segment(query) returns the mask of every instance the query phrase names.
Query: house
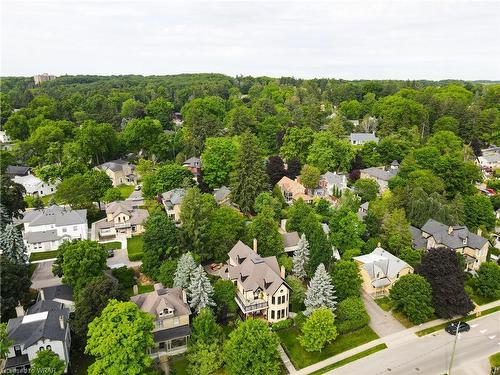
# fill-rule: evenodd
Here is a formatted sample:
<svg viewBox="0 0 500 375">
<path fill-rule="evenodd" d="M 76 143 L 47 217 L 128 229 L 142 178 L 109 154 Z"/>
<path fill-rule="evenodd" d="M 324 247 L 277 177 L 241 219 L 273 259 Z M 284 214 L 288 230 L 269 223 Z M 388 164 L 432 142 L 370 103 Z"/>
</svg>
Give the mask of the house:
<svg viewBox="0 0 500 375">
<path fill-rule="evenodd" d="M 363 220 L 366 215 L 367 215 L 369 207 L 369 202 L 363 202 L 365 203 L 361 204 L 358 210 L 358 218 L 361 220 Z"/>
<path fill-rule="evenodd" d="M 35 76 L 33 77 L 35 85 L 40 85 L 41 83 L 53 80 L 57 78 L 55 75 L 50 75 L 46 73 L 42 73 L 44 74 L 33 75 Z"/>
<path fill-rule="evenodd" d="M 335 196 L 342 195 L 343 192 L 348 189 L 347 180 L 347 174 L 338 174 L 335 172 L 327 172 L 320 176 L 319 185 L 326 193 L 326 195 L 331 196 Z"/>
<path fill-rule="evenodd" d="M 477 158 L 477 162 L 482 169 L 488 170 L 492 171 L 492 170 L 500 168 L 500 147 L 493 146 L 487 149 L 480 150 L 482 155 Z"/>
<path fill-rule="evenodd" d="M 254 316 L 260 316 L 272 323 L 287 319 L 289 311 L 289 296 L 290 288 L 285 281 L 285 272 L 284 268 L 279 266 L 275 256 L 262 258 L 257 252 L 257 241 L 254 239 L 254 249 L 252 249 L 240 241 L 230 250 L 228 263 L 222 267 L 220 271 L 221 277 L 225 279 L 230 280 L 237 286 L 237 291 L 235 299 L 240 311 L 240 315 L 244 318 Z"/>
<path fill-rule="evenodd" d="M 214 189 L 214 197 L 218 205 L 231 205 L 230 196 L 231 192 L 229 188 L 223 185 L 220 188 Z"/>
<path fill-rule="evenodd" d="M 201 159 L 196 157 L 192 157 L 184 161 L 183 166 L 187 167 L 195 177 L 199 176 L 201 173 Z"/>
<path fill-rule="evenodd" d="M 173 115 L 172 121 L 175 127 L 181 127 L 183 124 L 183 118 L 181 113 L 179 112 L 175 112 Z"/>
<path fill-rule="evenodd" d="M 284 246 L 284 251 L 287 253 L 292 253 L 298 249 L 298 244 L 300 240 L 300 236 L 299 236 L 298 232 L 294 231 L 292 232 L 287 232 L 281 233 L 281 236 L 283 240 Z"/>
<path fill-rule="evenodd" d="M 417 248 L 429 249 L 434 248 L 446 248 L 451 249 L 463 255 L 465 259 L 466 266 L 466 270 L 477 270 L 482 263 L 486 261 L 489 245 L 489 241 L 481 235 L 480 229 L 477 234 L 470 232 L 466 226 L 449 226 L 432 219 L 429 219 L 421 229 L 413 227 L 411 229 L 413 240 L 413 246 Z"/>
<path fill-rule="evenodd" d="M 5 172 L 8 177 L 13 178 L 16 176 L 26 176 L 30 174 L 31 174 L 31 167 L 23 166 L 18 166 L 8 165 Z"/>
<path fill-rule="evenodd" d="M 44 301 L 51 301 L 55 302 L 60 303 L 71 312 L 74 312 L 75 308 L 75 303 L 73 295 L 73 291 L 71 287 L 66 284 L 58 285 L 40 289 L 37 299 L 37 302 Z"/>
<path fill-rule="evenodd" d="M 161 201 L 164 206 L 168 216 L 172 219 L 177 223 L 180 223 L 180 218 L 181 204 L 184 197 L 186 193 L 186 189 L 182 188 L 177 188 L 166 192 L 161 195 Z"/>
<path fill-rule="evenodd" d="M 53 184 L 47 183 L 43 181 L 37 177 L 31 174 L 23 176 L 14 176 L 13 181 L 23 186 L 25 190 L 27 195 L 33 195 L 41 197 L 48 195 L 55 194 L 57 184 Z"/>
<path fill-rule="evenodd" d="M 375 133 L 351 133 L 349 137 L 351 145 L 364 145 L 365 143 L 372 142 L 378 143 L 379 142 L 379 138 L 375 136 Z"/>
<path fill-rule="evenodd" d="M 137 176 L 135 174 L 135 165 L 130 163 L 125 160 L 119 159 L 111 161 L 102 164 L 95 167 L 96 169 L 104 171 L 108 175 L 112 181 L 113 186 L 116 187 L 123 184 L 127 185 L 131 185 L 135 184 L 137 180 Z"/>
<path fill-rule="evenodd" d="M 186 292 L 179 288 L 164 288 L 162 284 L 154 284 L 154 291 L 133 296 L 129 299 L 133 302 L 144 312 L 151 314 L 154 318 L 153 338 L 155 343 L 155 348 L 149 353 L 153 356 L 181 354 L 187 350 L 187 341 L 191 333 L 189 322 L 189 318 L 191 311 L 187 301 Z"/>
<path fill-rule="evenodd" d="M 148 210 L 137 208 L 135 202 L 127 200 L 125 201 L 118 201 L 112 202 L 106 205 L 106 218 L 94 223 L 92 226 L 93 238 L 101 240 L 110 240 L 116 238 L 120 235 L 130 239 L 132 236 L 142 234 L 144 231 L 143 223 L 149 216 Z"/>
<path fill-rule="evenodd" d="M 30 366 L 30 362 L 36 358 L 38 352 L 44 350 L 50 350 L 58 354 L 59 358 L 65 362 L 67 372 L 70 359 L 71 335 L 70 337 L 69 317 L 70 311 L 57 301 L 37 301 L 25 314 L 23 307 L 19 305 L 16 309 L 17 317 L 9 320 L 7 326 L 7 334 L 12 343 L 7 354 L 4 368 L 4 372 L 9 373 L 27 373 Z"/>
<path fill-rule="evenodd" d="M 56 250 L 64 241 L 77 239 L 84 240 L 88 239 L 87 214 L 87 210 L 73 210 L 69 208 L 54 205 L 47 208 L 26 211 L 23 218 L 17 222 L 23 224 L 23 236 L 29 255 L 33 252 L 40 252 L 52 250 Z"/>
<path fill-rule="evenodd" d="M 386 295 L 394 283 L 401 277 L 408 274 L 413 273 L 413 268 L 405 262 L 379 246 L 370 253 L 352 258 L 358 266 L 363 280 L 362 288 L 369 296 L 376 297 Z"/>
<path fill-rule="evenodd" d="M 381 193 L 385 191 L 388 187 L 388 183 L 389 179 L 397 175 L 399 171 L 399 164 L 395 159 L 387 170 L 385 167 L 372 167 L 360 170 L 360 178 L 367 179 L 371 179 L 376 181 L 379 186 Z"/>
<path fill-rule="evenodd" d="M 6 133 L 4 130 L 0 130 L 0 149 L 8 150 L 12 148 L 11 139 Z"/>
<path fill-rule="evenodd" d="M 313 199 L 312 195 L 307 194 L 306 188 L 296 180 L 293 180 L 285 176 L 278 181 L 277 185 L 282 193 L 285 199 L 286 203 L 291 204 L 301 198 L 307 203 L 311 203 Z"/>
</svg>

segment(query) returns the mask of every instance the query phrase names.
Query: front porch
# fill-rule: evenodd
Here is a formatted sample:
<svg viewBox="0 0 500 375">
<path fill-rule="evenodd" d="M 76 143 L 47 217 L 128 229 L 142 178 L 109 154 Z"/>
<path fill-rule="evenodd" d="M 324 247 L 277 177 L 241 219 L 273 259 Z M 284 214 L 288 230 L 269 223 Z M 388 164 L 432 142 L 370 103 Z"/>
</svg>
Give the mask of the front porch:
<svg viewBox="0 0 500 375">
<path fill-rule="evenodd" d="M 155 348 L 150 349 L 149 353 L 152 358 L 160 359 L 162 356 L 169 355 L 175 355 L 183 353 L 187 350 L 187 344 L 191 331 L 188 325 L 176 327 L 153 332 L 153 338 L 155 342 Z"/>
<path fill-rule="evenodd" d="M 267 320 L 267 316 L 268 304 L 266 300 L 260 299 L 255 299 L 250 301 L 243 296 L 240 292 L 237 292 L 235 299 L 239 307 L 239 314 L 243 320 L 249 317 L 259 318 L 260 317 Z"/>
</svg>

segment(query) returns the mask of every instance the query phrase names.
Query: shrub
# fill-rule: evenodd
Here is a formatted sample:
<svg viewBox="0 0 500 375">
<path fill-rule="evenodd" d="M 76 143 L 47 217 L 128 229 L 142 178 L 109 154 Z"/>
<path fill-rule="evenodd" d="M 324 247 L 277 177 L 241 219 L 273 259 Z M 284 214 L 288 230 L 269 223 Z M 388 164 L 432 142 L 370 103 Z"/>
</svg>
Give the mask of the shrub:
<svg viewBox="0 0 500 375">
<path fill-rule="evenodd" d="M 134 270 L 130 269 L 125 266 L 118 268 L 112 270 L 112 274 L 118 281 L 121 286 L 125 289 L 132 287 L 136 282 L 135 278 L 134 277 Z"/>
<path fill-rule="evenodd" d="M 286 319 L 272 324 L 271 329 L 272 331 L 276 331 L 292 327 L 293 325 L 293 320 L 291 319 Z"/>
<path fill-rule="evenodd" d="M 337 327 L 338 331 L 342 334 L 360 329 L 369 323 L 370 318 L 365 309 L 362 299 L 359 297 L 349 297 L 337 304 L 337 311 L 336 309 L 337 317 Z"/>
</svg>

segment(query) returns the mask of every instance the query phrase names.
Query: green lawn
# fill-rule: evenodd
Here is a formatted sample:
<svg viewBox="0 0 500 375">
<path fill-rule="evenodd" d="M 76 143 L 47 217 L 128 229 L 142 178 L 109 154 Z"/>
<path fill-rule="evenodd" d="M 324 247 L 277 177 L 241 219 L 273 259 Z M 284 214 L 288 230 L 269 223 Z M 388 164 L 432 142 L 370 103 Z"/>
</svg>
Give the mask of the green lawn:
<svg viewBox="0 0 500 375">
<path fill-rule="evenodd" d="M 392 302 L 388 296 L 383 297 L 377 298 L 374 301 L 385 311 L 390 311 L 392 308 Z"/>
<path fill-rule="evenodd" d="M 399 311 L 393 309 L 393 302 L 389 296 L 378 298 L 374 301 L 385 311 L 390 311 L 393 317 L 397 320 L 406 328 L 410 328 L 414 326 L 414 325 L 403 312 Z M 437 317 L 433 315 L 426 321 L 430 321 L 436 319 Z"/>
<path fill-rule="evenodd" d="M 120 249 L 121 247 L 121 242 L 117 241 L 113 242 L 105 243 L 100 244 L 107 250 L 111 250 Z"/>
<path fill-rule="evenodd" d="M 174 356 L 170 358 L 170 374 L 173 375 L 188 375 L 187 368 L 188 362 L 185 356 L 183 355 L 177 355 L 179 356 Z"/>
<path fill-rule="evenodd" d="M 369 327 L 367 326 L 356 331 L 338 336 L 333 342 L 329 344 L 320 352 L 308 352 L 298 343 L 298 337 L 302 334 L 297 327 L 293 327 L 276 332 L 280 339 L 283 347 L 296 369 L 300 369 L 306 367 L 330 357 L 366 343 L 375 340 L 379 336 Z"/>
<path fill-rule="evenodd" d="M 28 276 L 30 280 L 37 266 L 37 264 L 35 264 L 31 263 L 30 265 L 29 263 L 28 270 Z"/>
<path fill-rule="evenodd" d="M 472 314 L 465 317 L 460 318 L 452 320 L 449 320 L 448 322 L 424 329 L 425 330 L 417 331 L 415 334 L 418 336 L 423 336 L 434 332 L 443 329 L 449 324 L 452 322 L 464 321 L 468 321 L 477 318 L 475 314 Z M 491 308 L 481 312 L 481 316 L 483 316 L 491 314 L 495 312 L 500 311 L 500 306 L 496 306 L 498 307 Z"/>
<path fill-rule="evenodd" d="M 127 199 L 134 190 L 134 186 L 132 185 L 127 185 L 123 184 L 116 187 L 120 190 L 120 191 L 123 200 Z"/>
<path fill-rule="evenodd" d="M 128 256 L 130 261 L 134 261 L 141 260 L 143 255 L 143 241 L 142 236 L 134 236 L 134 237 L 127 239 L 127 248 Z"/>
<path fill-rule="evenodd" d="M 320 375 L 337 368 L 345 365 L 349 363 L 365 357 L 379 351 L 387 348 L 387 344 L 380 344 L 376 346 L 339 361 L 325 367 L 321 369 L 311 373 L 310 375 Z"/>
<path fill-rule="evenodd" d="M 59 250 L 52 250 L 54 251 L 49 251 L 33 253 L 30 256 L 30 261 L 36 261 L 48 259 L 57 258 L 57 256 L 59 252 Z"/>
<path fill-rule="evenodd" d="M 138 284 L 138 294 L 146 293 L 150 292 L 154 290 L 154 285 L 146 285 Z M 125 289 L 125 294 L 129 297 L 133 296 L 133 287 L 132 287 Z"/>
<path fill-rule="evenodd" d="M 497 353 L 489 357 L 490 364 L 492 368 L 495 368 L 500 367 L 500 352 Z"/>
</svg>

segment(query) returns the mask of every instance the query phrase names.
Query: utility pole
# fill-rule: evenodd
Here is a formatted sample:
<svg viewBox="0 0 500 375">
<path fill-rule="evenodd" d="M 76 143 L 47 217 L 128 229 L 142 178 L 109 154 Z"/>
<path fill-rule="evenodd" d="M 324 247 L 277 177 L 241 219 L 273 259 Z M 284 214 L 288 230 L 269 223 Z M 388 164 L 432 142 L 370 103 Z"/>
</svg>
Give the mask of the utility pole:
<svg viewBox="0 0 500 375">
<path fill-rule="evenodd" d="M 451 371 L 453 363 L 456 348 L 459 332 L 460 324 L 461 322 L 459 321 L 456 328 L 456 331 L 454 343 L 451 357 L 448 371 L 448 375 L 451 375 Z"/>
</svg>

